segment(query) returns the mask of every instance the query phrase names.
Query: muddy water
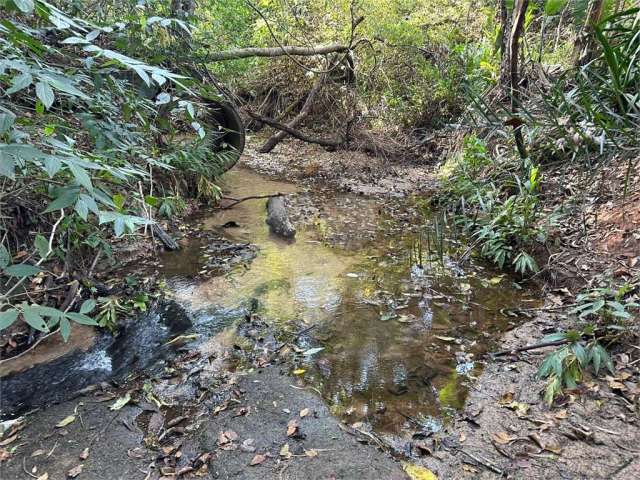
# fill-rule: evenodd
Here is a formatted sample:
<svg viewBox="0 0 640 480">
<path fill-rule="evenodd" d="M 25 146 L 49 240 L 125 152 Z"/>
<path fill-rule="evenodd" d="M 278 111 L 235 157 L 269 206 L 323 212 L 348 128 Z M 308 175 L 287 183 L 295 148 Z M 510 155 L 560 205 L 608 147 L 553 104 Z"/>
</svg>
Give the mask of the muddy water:
<svg viewBox="0 0 640 480">
<path fill-rule="evenodd" d="M 290 184 L 273 181 L 241 168 L 225 175 L 224 192 L 232 197 L 290 192 L 291 210 L 299 229 L 295 241 L 287 242 L 274 237 L 267 231 L 265 200 L 250 200 L 206 218 L 202 228 L 221 230 L 230 241 L 254 243 L 260 251 L 249 267 L 236 269 L 230 274 L 202 282 L 193 280 L 192 275 L 207 258 L 187 248 L 163 257 L 167 279 L 176 299 L 197 311 L 235 312 L 250 299 L 257 299 L 262 317 L 285 328 L 316 325 L 313 335 L 320 343 L 298 342 L 301 353 L 295 369 L 308 385 L 321 392 L 335 414 L 352 421 L 368 421 L 379 431 L 397 433 L 407 421 L 422 428 L 437 428 L 452 410 L 462 406 L 469 378 L 479 371 L 478 356 L 490 346 L 493 338 L 508 326 L 508 320 L 499 310 L 531 301 L 509 279 L 474 263 L 461 268 L 448 257 L 452 250 L 466 247 L 447 237 L 437 217 L 420 207 L 420 200 L 375 199 L 316 191 L 306 192 Z M 238 227 L 221 229 L 227 222 L 235 222 Z M 412 221 L 408 224 L 398 221 L 399 216 Z"/>
</svg>

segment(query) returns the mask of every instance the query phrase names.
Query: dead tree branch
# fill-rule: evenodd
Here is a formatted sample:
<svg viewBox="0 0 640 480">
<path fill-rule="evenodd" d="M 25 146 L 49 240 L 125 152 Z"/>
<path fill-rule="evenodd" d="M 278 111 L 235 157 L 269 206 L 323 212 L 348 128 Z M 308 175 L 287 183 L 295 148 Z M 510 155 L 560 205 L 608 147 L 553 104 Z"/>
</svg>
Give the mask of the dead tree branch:
<svg viewBox="0 0 640 480">
<path fill-rule="evenodd" d="M 320 90 L 326 79 L 326 73 L 317 78 L 305 101 L 301 110 L 291 121 L 286 124 L 288 128 L 295 128 L 310 114 L 314 100 Z M 269 138 L 258 151 L 261 153 L 267 153 L 272 151 L 278 143 L 284 139 L 288 134 L 286 131 L 280 130 Z"/>
<path fill-rule="evenodd" d="M 247 109 L 243 110 L 252 118 L 268 125 L 272 127 L 285 132 L 293 137 L 308 143 L 317 144 L 326 147 L 330 147 L 335 148 L 345 146 L 345 140 L 341 139 L 331 138 L 327 139 L 311 137 L 297 130 L 275 120 L 255 113 Z"/>
<path fill-rule="evenodd" d="M 253 57 L 269 57 L 292 56 L 307 56 L 324 55 L 332 53 L 344 53 L 350 49 L 349 45 L 338 43 L 322 45 L 312 47 L 292 46 L 272 47 L 267 47 L 263 48 L 253 47 L 233 49 L 219 52 L 212 52 L 207 57 L 207 61 L 219 61 L 232 60 Z"/>
</svg>

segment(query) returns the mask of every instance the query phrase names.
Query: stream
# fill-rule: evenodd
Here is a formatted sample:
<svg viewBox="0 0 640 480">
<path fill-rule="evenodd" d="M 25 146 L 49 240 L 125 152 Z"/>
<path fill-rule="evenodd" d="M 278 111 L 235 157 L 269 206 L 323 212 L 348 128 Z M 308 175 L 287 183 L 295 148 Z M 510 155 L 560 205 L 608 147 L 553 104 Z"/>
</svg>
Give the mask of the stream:
<svg viewBox="0 0 640 480">
<path fill-rule="evenodd" d="M 203 213 L 195 220 L 201 230 L 218 232 L 229 244 L 252 244 L 255 259 L 237 264 L 222 275 L 206 276 L 214 252 L 203 238 L 186 238 L 180 251 L 162 253 L 159 268 L 173 300 L 126 324 L 124 333 L 115 338 L 107 333 L 96 335 L 91 345 L 28 369 L 3 370 L 2 404 L 5 414 L 65 399 L 72 392 L 93 383 L 116 378 L 123 379 L 139 370 L 162 366 L 162 360 L 173 353 L 166 340 L 184 333 L 197 334 L 199 344 L 222 341 L 232 344 L 238 322 L 244 315 L 251 304 L 262 319 L 283 335 L 311 329 L 312 333 L 296 338 L 295 358 L 289 372 L 321 394 L 333 414 L 351 423 L 364 421 L 380 432 L 397 435 L 408 420 L 424 429 L 438 430 L 450 414 L 463 406 L 469 382 L 481 371 L 480 357 L 510 325 L 510 319 L 500 311 L 536 301 L 529 292 L 519 289 L 511 279 L 472 259 L 460 267 L 450 256 L 455 250 L 457 259 L 467 246 L 452 234 L 442 216 L 430 211 L 424 198 L 374 198 L 301 187 L 271 179 L 239 167 L 225 175 L 222 186 L 226 196 L 239 197 L 287 193 L 291 217 L 299 232 L 293 242 L 273 237 L 266 224 L 265 199 L 247 200 L 229 209 Z M 34 392 L 34 381 L 42 387 Z"/>
<path fill-rule="evenodd" d="M 202 219 L 202 229 L 219 229 L 230 241 L 257 245 L 258 253 L 247 269 L 239 268 L 229 274 L 199 282 L 196 274 L 206 261 L 206 254 L 196 257 L 190 249 L 165 254 L 161 261 L 175 299 L 193 309 L 233 313 L 250 299 L 257 302 L 261 317 L 285 330 L 300 331 L 315 325 L 313 336 L 298 339 L 299 361 L 290 369 L 323 396 L 334 414 L 351 422 L 368 421 L 376 430 L 396 434 L 408 417 L 436 430 L 447 416 L 464 404 L 468 381 L 481 370 L 477 359 L 510 324 L 500 310 L 536 301 L 513 284 L 511 279 L 472 261 L 462 268 L 449 258 L 448 251 L 467 247 L 464 243 L 451 239 L 442 219 L 426 208 L 424 199 L 378 198 L 299 188 L 291 184 L 275 181 L 245 169 L 234 169 L 223 178 L 224 194 L 237 198 L 281 192 L 290 194 L 290 214 L 299 231 L 293 243 L 273 236 L 265 223 L 265 200 L 250 200 Z"/>
</svg>

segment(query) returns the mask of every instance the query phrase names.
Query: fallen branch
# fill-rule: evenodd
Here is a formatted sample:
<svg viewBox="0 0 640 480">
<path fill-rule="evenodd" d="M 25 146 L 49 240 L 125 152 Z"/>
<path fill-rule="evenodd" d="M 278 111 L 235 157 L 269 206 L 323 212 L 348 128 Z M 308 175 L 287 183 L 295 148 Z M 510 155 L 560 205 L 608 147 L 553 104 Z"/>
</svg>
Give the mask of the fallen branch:
<svg viewBox="0 0 640 480">
<path fill-rule="evenodd" d="M 301 110 L 291 121 L 286 124 L 288 128 L 295 128 L 310 114 L 312 105 L 315 98 L 320 90 L 326 79 L 326 73 L 318 77 L 309 93 Z M 258 151 L 261 153 L 267 153 L 273 150 L 277 144 L 287 136 L 287 132 L 280 130 L 269 138 Z"/>
<path fill-rule="evenodd" d="M 179 246 L 175 240 L 161 227 L 155 222 L 152 226 L 152 231 L 159 239 L 165 246 L 168 249 L 172 251 L 179 250 Z"/>
<path fill-rule="evenodd" d="M 245 112 L 252 118 L 262 122 L 274 128 L 284 131 L 293 137 L 305 142 L 316 144 L 326 147 L 330 147 L 337 148 L 345 145 L 345 141 L 341 139 L 326 139 L 311 137 L 297 130 L 275 120 L 255 113 L 245 108 Z"/>
<path fill-rule="evenodd" d="M 267 47 L 263 48 L 253 47 L 233 49 L 220 52 L 213 52 L 207 55 L 207 60 L 213 62 L 239 59 L 253 57 L 269 57 L 292 56 L 306 56 L 325 55 L 331 53 L 343 53 L 349 50 L 350 46 L 339 43 L 333 43 L 329 44 L 310 47 L 292 46 Z"/>
<path fill-rule="evenodd" d="M 563 339 L 564 340 L 559 340 L 547 342 L 543 342 L 518 348 L 505 350 L 490 354 L 493 358 L 497 357 L 517 353 L 538 349 L 544 348 L 552 346 L 557 346 L 569 343 L 569 340 Z"/>
<path fill-rule="evenodd" d="M 490 470 L 499 475 L 503 475 L 504 472 L 494 464 L 488 460 L 481 458 L 470 453 L 460 448 L 457 450 L 459 451 L 473 460 L 478 464 Z"/>
<path fill-rule="evenodd" d="M 282 196 L 284 194 L 279 192 L 274 194 L 259 195 L 249 196 L 238 199 L 233 198 L 229 197 L 221 197 L 224 199 L 229 199 L 234 202 L 223 207 L 218 207 L 218 209 L 223 210 L 230 209 L 238 204 L 248 200 L 257 199 L 262 199 Z"/>
</svg>

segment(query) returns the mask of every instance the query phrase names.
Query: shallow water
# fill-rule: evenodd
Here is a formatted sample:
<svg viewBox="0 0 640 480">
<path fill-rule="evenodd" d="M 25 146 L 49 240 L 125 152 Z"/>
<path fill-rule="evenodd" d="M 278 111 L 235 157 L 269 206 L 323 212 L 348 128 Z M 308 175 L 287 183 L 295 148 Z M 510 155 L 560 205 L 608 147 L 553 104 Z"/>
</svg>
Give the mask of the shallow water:
<svg viewBox="0 0 640 480">
<path fill-rule="evenodd" d="M 323 191 L 303 191 L 293 185 L 271 180 L 247 170 L 237 169 L 225 175 L 224 190 L 230 197 L 292 192 L 294 221 L 299 227 L 295 242 L 286 242 L 271 235 L 266 224 L 266 200 L 249 200 L 205 218 L 201 228 L 218 229 L 231 241 L 254 243 L 260 251 L 248 268 L 237 268 L 230 274 L 204 281 L 195 280 L 194 273 L 207 261 L 198 244 L 165 255 L 162 260 L 165 275 L 177 301 L 189 305 L 193 311 L 232 312 L 251 299 L 258 299 L 262 319 L 285 326 L 295 323 L 297 329 L 317 324 L 313 335 L 321 344 L 300 342 L 302 349 L 317 353 L 301 355 L 297 369 L 304 381 L 321 392 L 336 414 L 352 421 L 367 420 L 379 431 L 396 433 L 409 418 L 427 428 L 437 428 L 451 410 L 463 406 L 468 378 L 478 372 L 477 356 L 488 349 L 493 338 L 507 327 L 509 320 L 499 311 L 532 300 L 513 286 L 511 280 L 474 263 L 461 268 L 447 256 L 453 249 L 466 247 L 447 237 L 441 219 L 421 207 L 421 199 L 396 200 L 371 198 Z M 401 216 L 412 219 L 411 228 L 396 219 Z M 238 223 L 238 228 L 220 228 L 230 221 Z"/>
</svg>

